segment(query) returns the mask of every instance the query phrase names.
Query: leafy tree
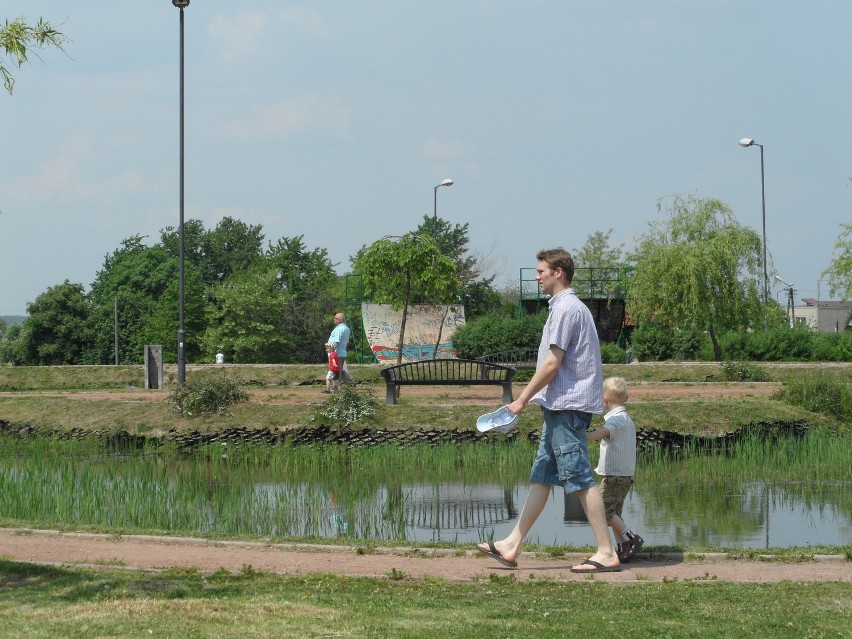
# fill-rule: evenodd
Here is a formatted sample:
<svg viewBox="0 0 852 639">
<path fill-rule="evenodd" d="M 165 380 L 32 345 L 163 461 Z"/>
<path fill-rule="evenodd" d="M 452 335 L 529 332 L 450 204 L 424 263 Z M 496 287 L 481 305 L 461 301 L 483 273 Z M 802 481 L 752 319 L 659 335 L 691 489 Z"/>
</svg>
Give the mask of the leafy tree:
<svg viewBox="0 0 852 639">
<path fill-rule="evenodd" d="M 289 295 L 289 307 L 281 319 L 284 333 L 291 336 L 290 349 L 286 361 L 311 362 L 326 362 L 326 355 L 321 346 L 328 337 L 330 320 L 338 304 L 338 280 L 326 249 L 307 250 L 303 242 L 303 236 L 282 239 L 267 249 L 266 258 L 275 270 L 281 290 Z"/>
<path fill-rule="evenodd" d="M 225 280 L 233 274 L 249 270 L 259 263 L 263 255 L 262 247 L 264 238 L 261 226 L 253 226 L 226 216 L 216 226 L 213 230 L 205 231 L 202 223 L 197 220 L 184 221 L 184 251 L 185 263 L 191 263 L 197 268 L 205 285 L 212 286 Z M 179 230 L 168 226 L 161 234 L 161 243 L 175 260 L 179 258 Z"/>
<path fill-rule="evenodd" d="M 409 305 L 413 302 L 416 292 L 436 304 L 451 303 L 458 300 L 461 289 L 454 262 L 441 253 L 439 246 L 431 237 L 424 237 L 411 232 L 399 238 L 383 238 L 360 252 L 354 263 L 355 271 L 363 275 L 365 292 L 377 302 L 390 304 L 394 309 L 403 311 L 398 348 L 398 364 L 402 361 L 404 337 Z"/>
<path fill-rule="evenodd" d="M 432 216 L 424 215 L 423 221 L 412 234 L 422 238 L 433 238 L 438 245 L 441 253 L 455 263 L 461 291 L 459 302 L 463 302 L 465 309 L 465 316 L 468 321 L 497 310 L 501 305 L 500 292 L 494 289 L 492 284 L 497 274 L 485 272 L 491 270 L 485 258 L 473 255 L 469 251 L 468 224 L 454 225 L 439 217 L 436 225 Z M 426 291 L 415 288 L 412 294 L 412 302 L 417 303 L 435 303 Z M 363 246 L 351 259 L 353 266 L 368 247 Z"/>
<path fill-rule="evenodd" d="M 841 224 L 841 232 L 834 245 L 835 254 L 829 267 L 822 272 L 822 276 L 828 278 L 830 295 L 838 295 L 845 299 L 852 299 L 852 223 Z"/>
<path fill-rule="evenodd" d="M 26 364 L 22 350 L 23 343 L 20 338 L 23 328 L 23 323 L 10 325 L 0 341 L 0 364 L 7 363 L 19 365 Z"/>
<path fill-rule="evenodd" d="M 316 249 L 308 252 L 303 242 L 304 235 L 290 238 L 284 237 L 278 240 L 274 245 L 270 243 L 266 253 L 267 258 L 277 270 L 280 283 L 285 290 L 295 294 L 302 295 L 330 287 L 336 277 L 333 265 L 330 260 L 326 249 Z"/>
<path fill-rule="evenodd" d="M 585 243 L 579 250 L 575 248 L 573 254 L 575 265 L 575 277 L 572 285 L 579 297 L 611 297 L 620 292 L 617 288 L 624 271 L 622 254 L 623 244 L 616 247 L 610 247 L 610 237 L 614 229 L 610 229 L 606 232 L 597 231 L 589 235 Z"/>
<path fill-rule="evenodd" d="M 98 272 L 92 287 L 94 342 L 85 359 L 87 363 L 107 364 L 114 361 L 115 298 L 118 297 L 118 314 L 120 357 L 122 363 L 141 363 L 145 344 L 163 344 L 164 358 L 176 361 L 177 350 L 179 265 L 176 258 L 171 257 L 162 245 L 144 246 L 142 237 L 137 235 L 123 241 L 120 249 L 105 257 L 103 268 Z M 197 270 L 190 261 L 185 262 L 185 326 L 187 333 L 186 356 L 188 361 L 193 361 L 201 352 L 199 339 L 204 330 L 204 288 Z"/>
<path fill-rule="evenodd" d="M 463 286 L 463 298 L 466 320 L 479 318 L 500 309 L 502 301 L 500 292 L 494 289 L 490 281 L 477 281 Z"/>
<path fill-rule="evenodd" d="M 500 304 L 500 294 L 491 286 L 497 274 L 485 272 L 490 270 L 486 260 L 471 253 L 469 247 L 469 224 L 453 224 L 439 217 L 436 225 L 433 217 L 424 214 L 423 220 L 413 234 L 423 237 L 433 236 L 442 253 L 456 264 L 456 273 L 460 282 L 466 318 L 468 320 L 484 315 L 498 308 Z M 431 301 L 424 298 L 425 303 Z"/>
<path fill-rule="evenodd" d="M 150 308 L 150 312 L 140 333 L 137 352 L 144 353 L 143 347 L 147 344 L 163 344 L 163 357 L 169 361 L 177 361 L 177 334 L 179 326 L 179 263 L 175 260 L 170 260 L 163 265 L 165 271 L 171 273 L 162 292 Z M 186 262 L 184 276 L 184 325 L 186 333 L 185 354 L 187 362 L 205 361 L 205 353 L 214 354 L 204 350 L 203 337 L 206 327 L 206 317 L 205 312 L 207 301 L 204 284 L 198 271 L 193 264 Z"/>
<path fill-rule="evenodd" d="M 631 256 L 636 268 L 629 285 L 628 311 L 639 323 L 648 322 L 671 329 L 690 328 L 707 331 L 713 344 L 715 358 L 721 361 L 722 354 L 716 337 L 723 332 L 753 326 L 764 319 L 758 293 L 760 289 L 761 239 L 755 231 L 739 225 L 730 209 L 719 200 L 675 197 L 664 222 L 652 222 L 650 232 L 640 237 L 636 252 Z"/>
<path fill-rule="evenodd" d="M 234 275 L 212 288 L 211 295 L 214 301 L 208 308 L 208 327 L 202 340 L 207 351 L 213 352 L 221 348 L 227 360 L 236 363 L 288 363 L 291 350 L 291 337 L 283 329 L 283 320 L 292 309 L 293 295 L 283 291 L 276 269 L 267 264 L 250 271 Z"/>
<path fill-rule="evenodd" d="M 92 334 L 90 325 L 91 305 L 82 285 L 65 280 L 63 284 L 51 287 L 27 306 L 28 317 L 24 321 L 20 337 L 19 355 L 24 360 L 16 363 L 30 365 L 53 365 L 76 364 L 80 362 L 84 352 L 89 346 Z"/>
<path fill-rule="evenodd" d="M 28 25 L 22 16 L 10 23 L 7 19 L 4 26 L 0 27 L 0 48 L 4 54 L 0 59 L 0 75 L 3 79 L 5 89 L 12 95 L 15 81 L 8 68 L 2 61 L 2 57 L 11 58 L 13 64 L 19 68 L 29 61 L 29 54 L 52 46 L 64 52 L 64 46 L 68 41 L 67 37 L 56 29 L 49 23 L 40 18 L 36 26 Z"/>
</svg>

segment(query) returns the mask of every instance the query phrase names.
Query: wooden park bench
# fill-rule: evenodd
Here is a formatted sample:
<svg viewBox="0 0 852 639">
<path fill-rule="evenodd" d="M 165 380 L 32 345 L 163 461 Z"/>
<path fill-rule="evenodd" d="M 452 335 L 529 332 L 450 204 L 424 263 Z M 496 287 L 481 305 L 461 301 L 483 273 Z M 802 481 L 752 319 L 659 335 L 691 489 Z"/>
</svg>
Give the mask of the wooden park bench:
<svg viewBox="0 0 852 639">
<path fill-rule="evenodd" d="M 512 367 L 518 370 L 535 370 L 537 362 L 538 352 L 538 348 L 520 348 L 492 353 L 476 358 L 477 361 L 499 364 Z"/>
<path fill-rule="evenodd" d="M 503 404 L 512 403 L 512 379 L 516 371 L 513 367 L 476 360 L 458 359 L 429 359 L 406 363 L 385 368 L 380 371 L 386 382 L 386 405 L 395 405 L 399 394 L 400 387 L 406 385 L 501 385 L 503 389 Z"/>
</svg>

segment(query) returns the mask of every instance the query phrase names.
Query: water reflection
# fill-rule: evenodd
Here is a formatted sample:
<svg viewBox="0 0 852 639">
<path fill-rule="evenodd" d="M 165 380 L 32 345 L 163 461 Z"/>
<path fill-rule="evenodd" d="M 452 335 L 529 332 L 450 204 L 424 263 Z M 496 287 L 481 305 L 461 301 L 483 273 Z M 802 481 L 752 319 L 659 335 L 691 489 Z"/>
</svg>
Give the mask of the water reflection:
<svg viewBox="0 0 852 639">
<path fill-rule="evenodd" d="M 137 457 L 91 457 L 49 453 L 0 455 L 0 518 L 52 525 L 91 525 L 167 531 L 183 534 L 236 534 L 264 536 L 473 543 L 484 539 L 504 537 L 513 526 L 527 494 L 526 461 L 487 458 L 474 469 L 469 458 L 449 448 L 441 458 L 412 451 L 375 453 L 377 463 L 367 464 L 369 453 L 318 452 L 298 467 L 289 451 L 280 451 L 274 460 L 268 449 L 229 455 L 202 454 L 190 459 L 141 455 Z M 659 475 L 640 479 L 625 502 L 624 519 L 652 546 L 692 546 L 760 548 L 823 545 L 849 545 L 852 540 L 852 482 L 842 471 L 840 481 L 713 480 L 668 461 Z M 577 498 L 554 489 L 528 540 L 547 545 L 591 546 L 593 537 Z"/>
<path fill-rule="evenodd" d="M 634 489 L 625 502 L 624 517 L 649 545 L 728 546 L 759 548 L 822 545 L 848 545 L 852 537 L 849 513 L 843 513 L 831 502 L 848 492 L 850 485 L 838 483 L 822 491 L 827 502 L 817 505 L 801 498 L 795 486 L 755 482 L 736 485 L 694 487 L 686 490 L 682 485 L 659 485 L 653 492 Z M 527 486 L 504 487 L 497 485 L 466 486 L 461 484 L 443 484 L 430 486 L 406 485 L 405 538 L 414 541 L 438 541 L 475 542 L 485 538 L 502 538 L 512 529 L 518 514 L 516 504 L 522 504 L 527 492 Z M 592 545 L 593 537 L 577 497 L 555 490 L 528 537 L 529 541 L 551 545 Z M 685 493 L 689 493 L 689 507 L 684 507 Z"/>
</svg>

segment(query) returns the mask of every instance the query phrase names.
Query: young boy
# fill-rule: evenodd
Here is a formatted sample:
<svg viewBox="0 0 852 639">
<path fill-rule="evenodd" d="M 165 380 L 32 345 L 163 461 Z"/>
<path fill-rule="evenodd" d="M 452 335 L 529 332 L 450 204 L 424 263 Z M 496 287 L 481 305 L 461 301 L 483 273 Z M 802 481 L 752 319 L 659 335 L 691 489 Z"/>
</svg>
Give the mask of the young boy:
<svg viewBox="0 0 852 639">
<path fill-rule="evenodd" d="M 340 359 L 336 352 L 333 344 L 327 343 L 325 346 L 329 361 L 329 369 L 326 376 L 326 388 L 321 392 L 326 393 L 331 393 L 338 390 L 341 366 L 340 368 Z"/>
<path fill-rule="evenodd" d="M 602 476 L 601 489 L 607 522 L 615 534 L 617 554 L 621 562 L 627 562 L 642 547 L 644 540 L 630 529 L 621 517 L 625 497 L 633 484 L 636 455 L 636 433 L 634 423 L 628 414 L 624 405 L 628 399 L 627 384 L 623 378 L 611 377 L 605 379 L 603 384 L 604 390 L 603 399 L 606 412 L 604 426 L 587 434 L 588 441 L 600 441 L 600 458 L 595 472 Z"/>
</svg>

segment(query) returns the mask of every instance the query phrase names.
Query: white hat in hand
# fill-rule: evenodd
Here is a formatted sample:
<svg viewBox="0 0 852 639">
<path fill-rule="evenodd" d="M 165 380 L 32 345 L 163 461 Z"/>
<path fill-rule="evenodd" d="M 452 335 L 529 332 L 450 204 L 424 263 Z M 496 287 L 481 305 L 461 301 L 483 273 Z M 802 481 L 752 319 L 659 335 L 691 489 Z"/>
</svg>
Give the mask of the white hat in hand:
<svg viewBox="0 0 852 639">
<path fill-rule="evenodd" d="M 513 430 L 517 425 L 519 418 L 519 414 L 515 414 L 509 413 L 508 406 L 504 406 L 493 412 L 485 414 L 477 419 L 476 425 L 479 432 L 485 432 L 494 431 L 502 433 L 507 433 Z"/>
</svg>

